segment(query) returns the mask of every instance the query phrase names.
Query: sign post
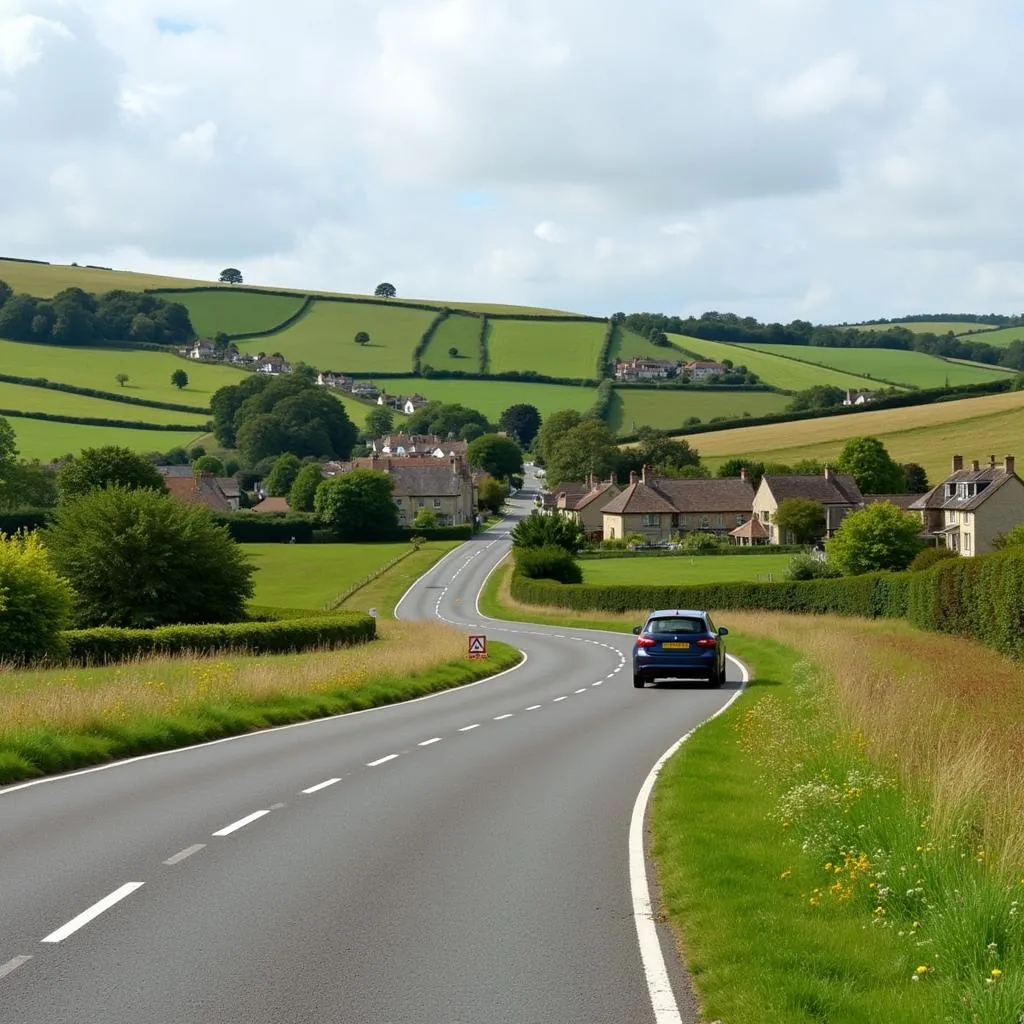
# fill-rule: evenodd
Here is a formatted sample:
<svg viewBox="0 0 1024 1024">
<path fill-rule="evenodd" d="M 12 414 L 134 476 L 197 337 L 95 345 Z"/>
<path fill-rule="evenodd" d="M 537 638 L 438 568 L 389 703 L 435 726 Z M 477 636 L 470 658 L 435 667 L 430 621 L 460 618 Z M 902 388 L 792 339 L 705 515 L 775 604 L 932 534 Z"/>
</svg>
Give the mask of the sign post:
<svg viewBox="0 0 1024 1024">
<path fill-rule="evenodd" d="M 468 638 L 468 657 L 472 660 L 481 660 L 487 658 L 487 643 L 486 636 L 482 635 L 470 635 Z"/>
</svg>

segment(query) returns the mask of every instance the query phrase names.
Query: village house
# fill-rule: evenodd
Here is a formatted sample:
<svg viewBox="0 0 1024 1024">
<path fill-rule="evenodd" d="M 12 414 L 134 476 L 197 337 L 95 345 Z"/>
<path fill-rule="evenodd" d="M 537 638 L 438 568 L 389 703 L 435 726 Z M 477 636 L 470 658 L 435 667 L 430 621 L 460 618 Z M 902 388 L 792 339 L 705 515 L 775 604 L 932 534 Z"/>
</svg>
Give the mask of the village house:
<svg viewBox="0 0 1024 1024">
<path fill-rule="evenodd" d="M 240 506 L 240 489 L 236 479 L 228 477 L 217 477 L 208 473 L 196 474 L 191 466 L 158 466 L 157 469 L 164 478 L 164 482 L 171 495 L 189 504 L 198 505 L 216 512 L 226 513 L 238 511 Z"/>
<path fill-rule="evenodd" d="M 790 536 L 782 537 L 774 519 L 779 504 L 786 499 L 798 498 L 817 502 L 823 507 L 825 518 L 823 532 L 824 537 L 832 537 L 847 514 L 863 507 L 865 500 L 852 476 L 836 473 L 826 466 L 822 475 L 765 475 L 754 497 L 753 514 L 766 532 L 769 544 L 786 544 L 794 542 Z"/>
<path fill-rule="evenodd" d="M 187 351 L 188 357 L 197 360 L 211 360 L 216 358 L 216 351 L 213 342 L 208 339 L 197 339 Z"/>
<path fill-rule="evenodd" d="M 680 479 L 649 476 L 646 467 L 641 474 L 631 473 L 629 485 L 602 509 L 603 538 L 607 540 L 622 539 L 632 534 L 642 536 L 646 544 L 665 543 L 675 536 L 691 532 L 712 533 L 724 541 L 733 529 L 748 521 L 752 513 L 754 490 L 745 473 L 739 478 L 711 479 Z"/>
<path fill-rule="evenodd" d="M 408 415 L 413 415 L 415 412 L 429 404 L 430 400 L 419 394 L 416 394 L 399 400 L 401 411 Z"/>
<path fill-rule="evenodd" d="M 699 381 L 724 375 L 730 369 L 721 363 L 710 361 L 694 361 L 683 364 L 682 371 L 693 381 Z"/>
<path fill-rule="evenodd" d="M 871 390 L 864 390 L 848 389 L 845 394 L 842 404 L 847 407 L 854 406 L 861 406 L 871 403 L 875 396 L 875 392 Z"/>
<path fill-rule="evenodd" d="M 353 381 L 351 388 L 351 393 L 354 397 L 367 398 L 377 398 L 380 393 L 380 389 L 370 381 Z"/>
<path fill-rule="evenodd" d="M 676 373 L 679 364 L 675 361 L 661 360 L 639 357 L 633 357 L 627 360 L 616 359 L 614 366 L 614 376 L 620 380 L 662 379 L 672 376 Z"/>
<path fill-rule="evenodd" d="M 580 484 L 577 491 L 575 483 L 570 490 L 563 484 L 554 495 L 552 510 L 580 525 L 588 539 L 601 539 L 603 535 L 603 510 L 622 490 L 611 477 L 608 481 L 601 481 L 592 473 L 587 481 Z"/>
<path fill-rule="evenodd" d="M 994 539 L 1024 521 L 1024 482 L 1015 472 L 1015 456 L 1006 455 L 1002 466 L 990 455 L 988 465 L 984 467 L 976 460 L 965 470 L 962 455 L 953 455 L 950 475 L 928 493 L 911 504 L 909 508 L 921 515 L 925 539 L 943 545 L 964 556 L 972 556 L 992 551 Z"/>
<path fill-rule="evenodd" d="M 317 378 L 317 382 L 318 386 L 326 387 L 338 390 L 350 390 L 354 382 L 342 374 L 338 374 L 331 372 L 319 372 Z"/>
<path fill-rule="evenodd" d="M 256 367 L 257 372 L 269 375 L 274 375 L 287 374 L 291 372 L 291 366 L 282 356 L 276 355 L 265 356 L 257 360 Z"/>
<path fill-rule="evenodd" d="M 252 507 L 251 511 L 258 514 L 277 513 L 291 513 L 291 508 L 286 497 L 266 497 L 258 503 Z"/>
<path fill-rule="evenodd" d="M 468 449 L 468 442 L 452 439 L 444 439 L 432 434 L 413 434 L 395 433 L 373 440 L 370 444 L 371 451 L 377 455 L 397 457 L 416 456 L 426 456 L 436 458 L 466 457 Z"/>
</svg>

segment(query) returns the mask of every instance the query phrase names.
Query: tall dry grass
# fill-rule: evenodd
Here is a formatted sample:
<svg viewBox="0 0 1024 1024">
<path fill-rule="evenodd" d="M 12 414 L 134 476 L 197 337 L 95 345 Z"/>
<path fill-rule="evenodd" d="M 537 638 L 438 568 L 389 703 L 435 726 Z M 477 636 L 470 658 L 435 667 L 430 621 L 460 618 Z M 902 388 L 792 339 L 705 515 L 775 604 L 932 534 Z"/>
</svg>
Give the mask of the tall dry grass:
<svg viewBox="0 0 1024 1024">
<path fill-rule="evenodd" d="M 85 669 L 17 670 L 0 668 L 0 744 L 35 729 L 74 733 L 98 723 L 126 722 L 144 717 L 175 716 L 201 706 L 256 702 L 277 696 L 336 692 L 385 676 L 400 678 L 421 673 L 465 656 L 465 636 L 457 629 L 439 624 L 379 621 L 377 640 L 369 644 L 286 656 L 172 657 L 141 659 L 115 666 Z"/>
</svg>

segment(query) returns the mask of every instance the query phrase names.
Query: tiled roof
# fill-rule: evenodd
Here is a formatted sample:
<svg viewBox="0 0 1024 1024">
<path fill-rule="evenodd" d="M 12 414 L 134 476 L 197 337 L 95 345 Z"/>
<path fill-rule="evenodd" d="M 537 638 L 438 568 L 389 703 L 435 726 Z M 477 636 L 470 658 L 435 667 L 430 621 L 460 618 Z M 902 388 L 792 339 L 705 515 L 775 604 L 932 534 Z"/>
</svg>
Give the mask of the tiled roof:
<svg viewBox="0 0 1024 1024">
<path fill-rule="evenodd" d="M 866 505 L 881 503 L 890 503 L 906 510 L 910 508 L 912 504 L 926 496 L 919 494 L 870 494 L 864 496 L 864 501 Z"/>
<path fill-rule="evenodd" d="M 256 513 L 266 513 L 287 512 L 291 511 L 290 507 L 286 498 L 282 497 L 267 497 L 253 507 L 252 511 Z"/>
<path fill-rule="evenodd" d="M 730 532 L 730 536 L 742 539 L 760 540 L 769 538 L 768 531 L 760 521 L 756 518 L 752 518 L 740 526 Z"/>
<path fill-rule="evenodd" d="M 225 512 L 233 511 L 231 505 L 213 477 L 191 477 L 172 476 L 165 478 L 165 483 L 171 495 L 189 504 L 200 505 L 214 511 Z"/>
<path fill-rule="evenodd" d="M 706 513 L 752 511 L 755 490 L 749 482 L 738 478 L 710 479 L 690 479 L 656 478 L 652 483 L 672 504 L 679 513 Z"/>
<path fill-rule="evenodd" d="M 462 474 L 454 472 L 448 464 L 424 466 L 399 465 L 396 460 L 389 472 L 394 482 L 394 494 L 399 497 L 427 497 L 459 496 L 462 492 L 464 478 Z"/>
<path fill-rule="evenodd" d="M 970 469 L 953 472 L 927 494 L 919 498 L 909 507 L 914 510 L 937 509 L 961 510 L 970 511 L 975 509 L 980 505 L 993 493 L 1012 479 L 1021 480 L 1013 473 L 1006 473 L 1004 467 L 998 465 L 976 470 Z M 947 484 L 959 484 L 962 483 L 973 483 L 985 485 L 975 496 L 967 498 L 947 498 L 945 489 Z"/>
<path fill-rule="evenodd" d="M 617 496 L 603 509 L 603 513 L 612 515 L 631 514 L 676 513 L 676 509 L 667 498 L 657 490 L 642 482 L 636 482 L 629 486 Z"/>
<path fill-rule="evenodd" d="M 823 475 L 765 475 L 762 479 L 768 486 L 772 495 L 778 502 L 792 498 L 800 498 L 817 501 L 823 504 L 838 504 L 853 505 L 860 504 L 864 499 L 853 477 L 848 475 L 834 473 L 827 477 Z"/>
</svg>

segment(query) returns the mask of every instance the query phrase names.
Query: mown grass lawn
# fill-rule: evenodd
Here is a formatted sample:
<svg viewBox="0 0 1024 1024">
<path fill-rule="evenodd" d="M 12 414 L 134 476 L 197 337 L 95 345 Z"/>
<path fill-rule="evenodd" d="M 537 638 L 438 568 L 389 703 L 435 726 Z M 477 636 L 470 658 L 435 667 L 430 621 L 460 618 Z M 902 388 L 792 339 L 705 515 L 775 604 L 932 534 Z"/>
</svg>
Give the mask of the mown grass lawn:
<svg viewBox="0 0 1024 1024">
<path fill-rule="evenodd" d="M 219 332 L 238 334 L 272 329 L 297 312 L 304 300 L 302 296 L 276 295 L 247 289 L 239 290 L 218 288 L 214 291 L 190 293 L 165 292 L 158 295 L 168 301 L 181 303 L 189 310 L 191 321 L 198 336 L 211 338 Z"/>
<path fill-rule="evenodd" d="M 388 305 L 319 300 L 315 302 L 304 316 L 285 330 L 266 337 L 240 342 L 239 348 L 250 353 L 279 351 L 291 361 L 304 361 L 320 369 L 341 372 L 409 372 L 412 368 L 413 352 L 436 312 L 409 308 L 400 304 Z M 361 331 L 367 332 L 372 340 L 366 345 L 355 345 L 354 336 Z"/>
<path fill-rule="evenodd" d="M 781 580 L 793 556 L 788 554 L 766 554 L 762 555 L 645 556 L 641 555 L 619 558 L 581 559 L 585 583 L 592 584 L 683 585 L 745 581 L 767 581 L 770 573 L 776 581 Z"/>
<path fill-rule="evenodd" d="M 177 447 L 189 448 L 208 436 L 202 429 L 186 432 L 91 426 L 10 417 L 8 421 L 14 430 L 20 458 L 48 462 L 68 454 L 76 454 L 84 449 L 112 445 L 122 446 L 141 453 L 158 452 L 162 453 Z M 127 410 L 134 407 L 122 406 Z"/>
<path fill-rule="evenodd" d="M 757 344 L 743 347 L 763 353 L 773 354 L 897 384 L 922 388 L 932 388 L 977 383 L 1004 378 L 1013 372 L 1005 369 L 946 361 L 922 352 L 867 348 L 837 348 L 813 346 Z"/>
<path fill-rule="evenodd" d="M 441 370 L 455 370 L 474 373 L 481 373 L 479 340 L 482 322 L 481 318 L 465 315 L 453 314 L 446 319 L 435 333 L 423 354 L 421 360 L 422 364 Z M 451 347 L 457 348 L 458 355 L 453 357 L 448 354 Z"/>
<path fill-rule="evenodd" d="M 571 322 L 563 323 L 539 321 L 497 320 L 492 322 L 488 339 L 491 373 L 532 370 L 548 376 L 591 379 L 597 376 L 597 359 L 608 325 L 597 322 Z"/>
</svg>

